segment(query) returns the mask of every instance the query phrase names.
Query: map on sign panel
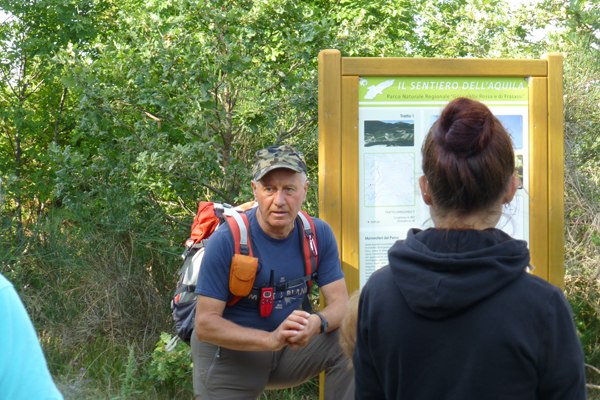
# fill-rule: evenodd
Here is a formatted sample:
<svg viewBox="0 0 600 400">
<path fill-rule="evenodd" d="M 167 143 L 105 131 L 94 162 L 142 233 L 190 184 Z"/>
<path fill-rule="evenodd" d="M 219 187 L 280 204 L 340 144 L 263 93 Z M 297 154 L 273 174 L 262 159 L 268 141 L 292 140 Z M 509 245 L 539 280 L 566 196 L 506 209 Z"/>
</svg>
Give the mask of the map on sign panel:
<svg viewBox="0 0 600 400">
<path fill-rule="evenodd" d="M 369 153 L 365 155 L 365 206 L 394 206 L 415 205 L 415 177 L 414 169 L 415 159 L 413 153 Z"/>
</svg>

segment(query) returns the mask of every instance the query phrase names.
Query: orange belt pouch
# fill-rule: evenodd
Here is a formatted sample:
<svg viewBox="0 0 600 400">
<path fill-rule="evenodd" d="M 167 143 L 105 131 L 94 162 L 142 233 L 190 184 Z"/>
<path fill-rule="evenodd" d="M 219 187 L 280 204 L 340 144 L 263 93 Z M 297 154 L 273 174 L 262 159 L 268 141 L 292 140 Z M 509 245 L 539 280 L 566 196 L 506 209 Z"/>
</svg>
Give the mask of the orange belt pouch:
<svg viewBox="0 0 600 400">
<path fill-rule="evenodd" d="M 244 297 L 249 295 L 252 289 L 256 276 L 258 265 L 258 259 L 250 256 L 239 254 L 234 254 L 231 264 L 229 286 L 230 292 L 235 296 Z"/>
</svg>

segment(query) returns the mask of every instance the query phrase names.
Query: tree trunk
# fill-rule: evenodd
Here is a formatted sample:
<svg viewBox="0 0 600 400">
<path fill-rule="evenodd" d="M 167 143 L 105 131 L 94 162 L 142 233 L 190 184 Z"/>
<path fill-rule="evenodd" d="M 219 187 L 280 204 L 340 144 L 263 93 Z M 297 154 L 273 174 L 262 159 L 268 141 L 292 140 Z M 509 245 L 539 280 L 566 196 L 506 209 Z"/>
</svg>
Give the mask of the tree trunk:
<svg viewBox="0 0 600 400">
<path fill-rule="evenodd" d="M 21 146 L 20 133 L 18 123 L 15 129 L 15 174 L 17 183 L 16 204 L 17 237 L 20 239 L 22 236 L 23 231 L 22 224 L 22 197 L 20 185 L 22 162 L 21 158 L 22 154 Z"/>
<path fill-rule="evenodd" d="M 66 86 L 63 91 L 60 103 L 59 112 L 56 120 L 54 134 L 54 139 L 53 141 L 56 146 L 57 144 L 59 131 L 59 127 L 65 101 L 68 90 Z"/>
</svg>

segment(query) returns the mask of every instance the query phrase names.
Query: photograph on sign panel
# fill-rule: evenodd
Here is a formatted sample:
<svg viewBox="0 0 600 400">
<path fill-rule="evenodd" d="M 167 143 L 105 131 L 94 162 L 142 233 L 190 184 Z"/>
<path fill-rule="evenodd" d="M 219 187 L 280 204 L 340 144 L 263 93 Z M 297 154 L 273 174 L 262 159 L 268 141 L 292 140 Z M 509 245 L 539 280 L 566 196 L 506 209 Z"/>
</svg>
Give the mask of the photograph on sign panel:
<svg viewBox="0 0 600 400">
<path fill-rule="evenodd" d="M 364 122 L 364 147 L 380 146 L 387 147 L 399 147 L 414 146 L 414 120 L 369 120 Z"/>
<path fill-rule="evenodd" d="M 516 155 L 515 158 L 515 168 L 517 172 L 517 175 L 520 181 L 520 183 L 518 189 L 522 189 L 523 188 L 522 184 L 523 186 L 524 174 L 523 176 L 524 166 L 523 155 Z"/>
<path fill-rule="evenodd" d="M 523 150 L 523 115 L 495 115 L 502 124 L 507 132 L 510 136 L 513 142 L 513 146 L 515 150 Z"/>
<path fill-rule="evenodd" d="M 513 146 L 515 150 L 523 150 L 523 115 L 496 115 L 496 116 L 510 136 L 513 142 Z M 430 118 L 430 127 L 436 122 L 440 115 L 432 115 Z"/>
</svg>

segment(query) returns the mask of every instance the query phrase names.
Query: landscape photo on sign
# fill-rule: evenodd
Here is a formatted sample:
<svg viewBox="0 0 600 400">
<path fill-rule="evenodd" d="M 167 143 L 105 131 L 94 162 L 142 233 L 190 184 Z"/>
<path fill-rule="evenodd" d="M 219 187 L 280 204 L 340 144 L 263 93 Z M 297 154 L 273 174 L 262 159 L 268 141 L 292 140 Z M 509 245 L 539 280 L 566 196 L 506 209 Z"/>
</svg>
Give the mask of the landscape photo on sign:
<svg viewBox="0 0 600 400">
<path fill-rule="evenodd" d="M 523 150 L 523 115 L 497 115 L 496 113 L 496 117 L 501 123 L 511 138 L 513 142 L 513 148 L 516 150 Z M 430 129 L 440 116 L 438 115 L 432 115 L 429 120 L 430 125 L 428 129 Z"/>
<path fill-rule="evenodd" d="M 387 147 L 399 147 L 414 146 L 414 120 L 368 120 L 364 122 L 364 147 L 380 146 Z"/>
</svg>

